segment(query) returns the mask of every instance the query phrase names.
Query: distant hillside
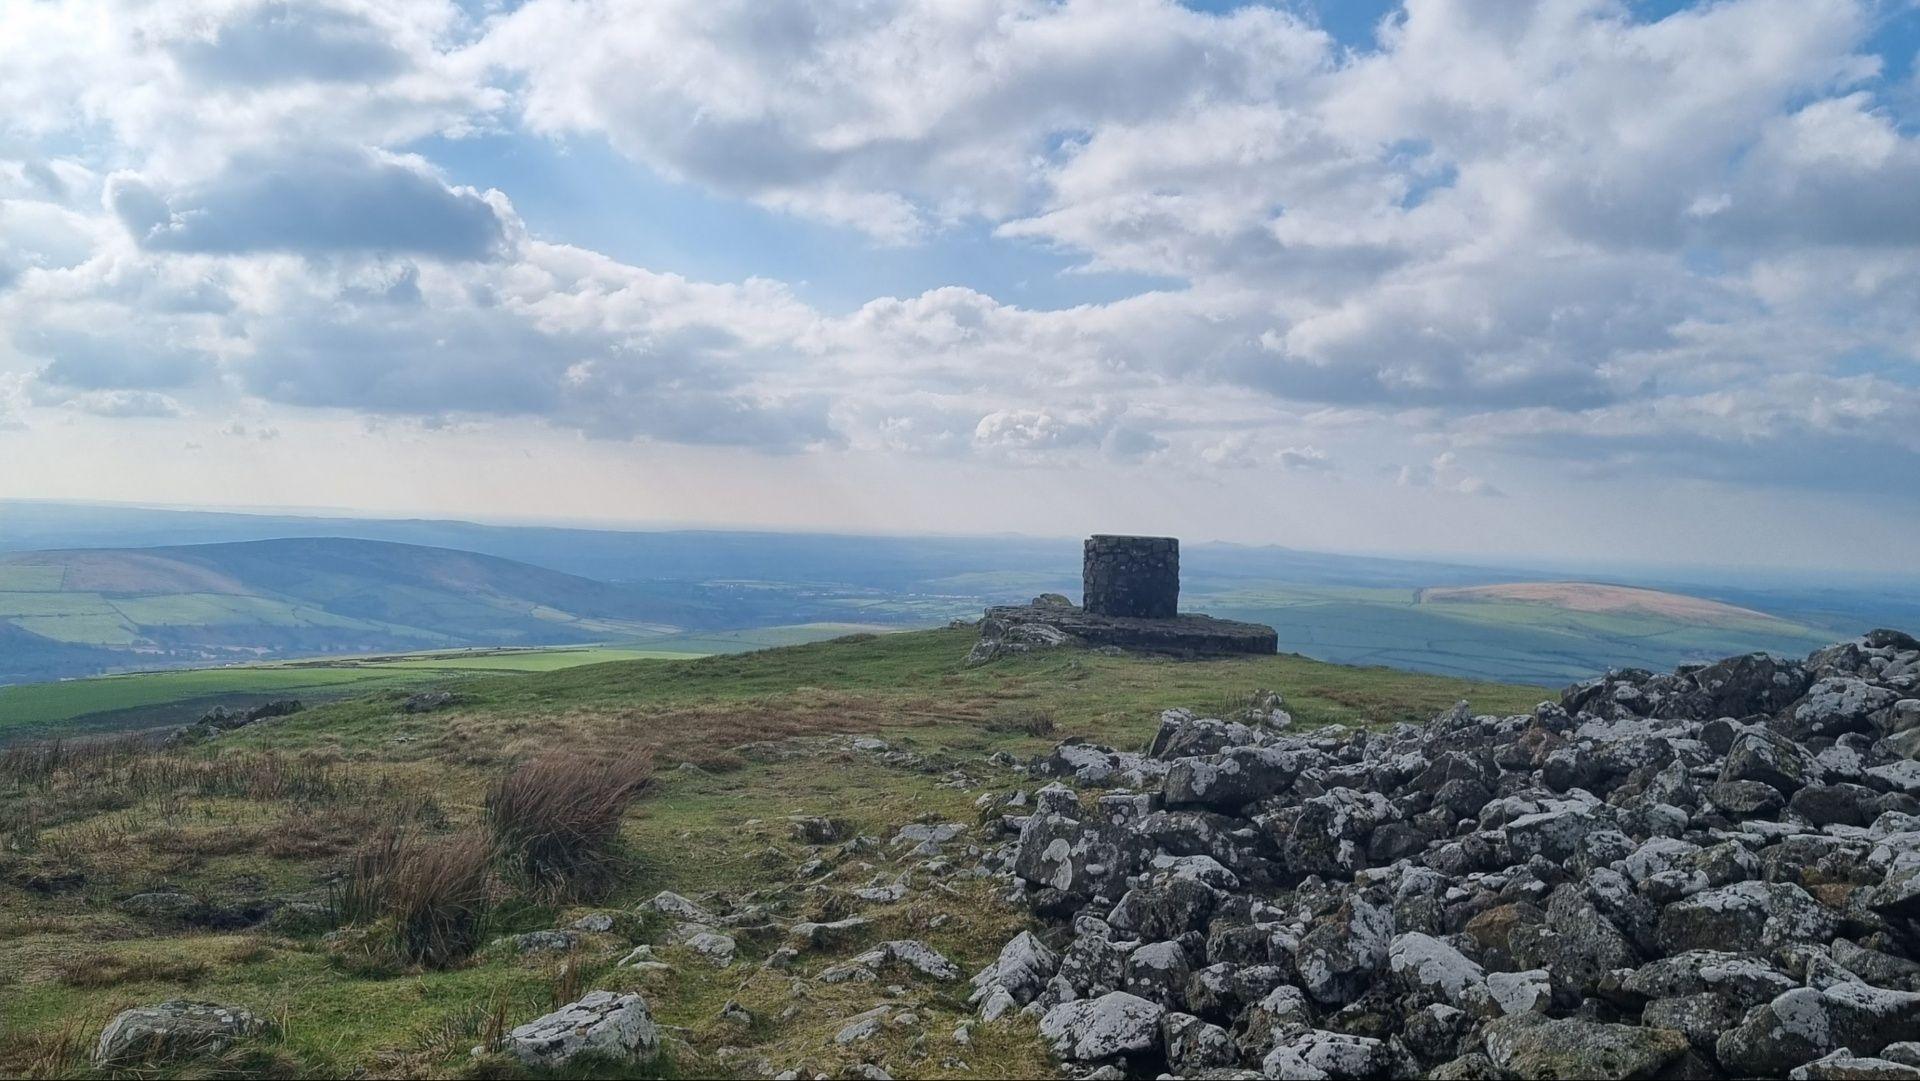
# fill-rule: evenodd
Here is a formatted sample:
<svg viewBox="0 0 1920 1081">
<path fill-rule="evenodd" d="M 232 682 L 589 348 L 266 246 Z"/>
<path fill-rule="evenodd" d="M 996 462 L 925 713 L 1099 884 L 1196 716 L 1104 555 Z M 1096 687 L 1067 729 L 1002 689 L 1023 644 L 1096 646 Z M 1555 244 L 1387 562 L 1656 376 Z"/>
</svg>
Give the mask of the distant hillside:
<svg viewBox="0 0 1920 1081">
<path fill-rule="evenodd" d="M 1419 600 L 1427 604 L 1508 602 L 1537 604 L 1581 612 L 1648 615 L 1709 626 L 1765 626 L 1776 623 L 1784 630 L 1791 624 L 1764 612 L 1698 597 L 1651 589 L 1583 582 L 1525 582 L 1480 586 L 1430 588 L 1420 591 Z"/>
<path fill-rule="evenodd" d="M 1372 664 L 1465 677 L 1560 685 L 1615 667 L 1668 668 L 1680 664 L 1758 650 L 1799 656 L 1832 640 L 1867 630 L 1791 619 L 1724 602 L 1658 590 L 1565 583 L 1513 583 L 1465 588 L 1364 588 L 1300 586 L 1283 583 L 1239 583 L 1193 594 L 1193 607 L 1226 616 L 1268 623 L 1278 629 L 1280 650 L 1349 664 Z"/>
<path fill-rule="evenodd" d="M 682 627 L 724 625 L 722 608 L 706 600 L 587 579 L 498 558 L 440 548 L 337 538 L 305 538 L 144 549 L 90 549 L 0 554 L 0 683 L 55 678 L 121 667 L 217 662 L 279 655 L 483 645 L 575 643 L 671 632 Z"/>
<path fill-rule="evenodd" d="M 595 632 L 594 625 L 665 624 L 692 634 L 830 622 L 929 627 L 1044 592 L 1080 593 L 1079 538 L 875 536 L 673 530 L 654 531 L 481 525 L 467 522 L 252 515 L 0 500 L 0 552 L 45 570 L 49 548 L 63 550 L 56 584 L 0 580 L 0 599 L 0 681 L 53 678 L 123 667 L 359 649 L 395 650 L 453 645 L 560 644 L 628 637 L 631 631 Z M 1656 669 L 1755 649 L 1797 653 L 1880 626 L 1920 625 L 1920 580 L 1861 579 L 1828 572 L 1791 578 L 1723 571 L 1690 578 L 1601 567 L 1497 568 L 1188 541 L 1182 545 L 1182 607 L 1276 626 L 1282 649 L 1317 659 L 1558 686 L 1621 664 Z M 120 588 L 171 598 L 162 606 L 118 603 Z M 380 552 L 438 552 L 425 560 Z M 1633 586 L 1590 586 L 1599 576 Z"/>
</svg>

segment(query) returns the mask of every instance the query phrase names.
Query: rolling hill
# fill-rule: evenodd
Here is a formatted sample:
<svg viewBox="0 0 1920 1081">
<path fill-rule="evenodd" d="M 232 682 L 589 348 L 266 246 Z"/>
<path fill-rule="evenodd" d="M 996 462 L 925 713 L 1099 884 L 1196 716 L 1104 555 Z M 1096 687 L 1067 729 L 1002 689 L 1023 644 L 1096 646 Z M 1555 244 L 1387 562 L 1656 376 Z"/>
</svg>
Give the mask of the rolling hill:
<svg viewBox="0 0 1920 1081">
<path fill-rule="evenodd" d="M 489 556 L 440 548 L 339 538 L 304 538 L 143 549 L 90 549 L 17 553 L 0 556 L 0 683 L 58 677 L 120 667 L 211 663 L 271 656 L 483 645 L 562 644 L 669 633 L 682 627 L 725 624 L 724 610 L 713 603 L 640 586 L 610 584 Z"/>
<path fill-rule="evenodd" d="M 817 624 L 931 626 L 1045 592 L 1079 593 L 1080 541 L 1072 538 L 848 536 L 684 530 L 635 531 L 423 521 L 252 515 L 0 501 L 0 683 L 125 669 L 342 652 L 620 640 L 670 627 L 692 635 Z M 1920 587 L 1831 576 L 1808 582 L 1705 570 L 1694 580 L 1594 568 L 1500 568 L 1197 542 L 1182 547 L 1183 608 L 1275 625 L 1282 650 L 1331 661 L 1548 685 L 1585 678 L 1618 663 L 1654 669 L 1759 649 L 1801 654 L 1816 644 L 1920 620 Z M 1574 577 L 1601 576 L 1621 584 L 1600 586 Z"/>
<path fill-rule="evenodd" d="M 1862 632 L 1865 627 L 1789 619 L 1699 596 L 1657 590 L 1558 583 L 1508 583 L 1466 588 L 1360 588 L 1249 582 L 1217 586 L 1195 596 L 1194 606 L 1227 617 L 1268 623 L 1278 630 L 1280 650 L 1343 663 L 1378 665 L 1465 677 L 1554 685 L 1586 678 L 1616 665 L 1657 669 L 1755 651 L 1801 655 L 1835 638 Z"/>
</svg>

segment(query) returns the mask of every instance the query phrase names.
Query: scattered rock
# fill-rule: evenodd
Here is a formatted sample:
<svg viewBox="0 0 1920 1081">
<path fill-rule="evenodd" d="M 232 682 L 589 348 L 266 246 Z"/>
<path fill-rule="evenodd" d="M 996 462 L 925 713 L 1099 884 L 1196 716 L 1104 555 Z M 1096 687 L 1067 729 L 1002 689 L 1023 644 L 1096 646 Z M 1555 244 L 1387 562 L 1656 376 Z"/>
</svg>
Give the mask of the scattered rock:
<svg viewBox="0 0 1920 1081">
<path fill-rule="evenodd" d="M 103 1065 L 153 1064 L 198 1055 L 217 1055 L 239 1041 L 266 1031 L 266 1023 L 247 1010 L 215 1003 L 175 1000 L 151 1006 L 128 1009 L 115 1016 L 102 1032 L 93 1055 L 95 1063 Z"/>
<path fill-rule="evenodd" d="M 527 1066 L 544 1069 L 562 1068 L 584 1055 L 624 1062 L 652 1056 L 658 1049 L 659 1031 L 644 1000 L 638 994 L 618 994 L 599 989 L 570 1004 L 510 1031 L 503 1039 L 503 1049 Z"/>
<path fill-rule="evenodd" d="M 1161 1006 L 1122 991 L 1115 991 L 1094 999 L 1062 1003 L 1047 1011 L 1040 1022 L 1040 1035 L 1063 1057 L 1080 1062 L 1096 1062 L 1120 1056 L 1146 1053 L 1158 1045 L 1160 1021 L 1165 1011 Z"/>
</svg>

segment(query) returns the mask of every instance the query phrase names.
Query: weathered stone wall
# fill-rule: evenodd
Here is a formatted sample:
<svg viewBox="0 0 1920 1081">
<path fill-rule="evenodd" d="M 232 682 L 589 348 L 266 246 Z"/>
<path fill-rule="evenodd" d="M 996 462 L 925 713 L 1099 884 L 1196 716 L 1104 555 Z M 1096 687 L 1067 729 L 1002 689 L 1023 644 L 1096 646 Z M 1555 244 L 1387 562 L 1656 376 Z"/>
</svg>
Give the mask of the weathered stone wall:
<svg viewBox="0 0 1920 1081">
<path fill-rule="evenodd" d="M 1120 617 L 1151 618 L 1174 618 L 1178 612 L 1179 574 L 1178 539 L 1166 537 L 1095 535 L 1085 541 L 1083 572 L 1083 607 L 1089 613 Z"/>
</svg>

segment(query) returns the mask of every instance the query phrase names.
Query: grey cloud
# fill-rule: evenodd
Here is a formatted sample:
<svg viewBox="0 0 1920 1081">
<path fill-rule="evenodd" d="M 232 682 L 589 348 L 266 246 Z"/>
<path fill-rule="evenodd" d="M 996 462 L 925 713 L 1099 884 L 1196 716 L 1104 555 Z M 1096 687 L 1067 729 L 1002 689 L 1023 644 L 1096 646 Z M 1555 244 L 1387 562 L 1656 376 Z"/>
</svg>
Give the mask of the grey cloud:
<svg viewBox="0 0 1920 1081">
<path fill-rule="evenodd" d="M 1662 476 L 1763 487 L 1782 487 L 1866 495 L 1877 498 L 1920 501 L 1920 452 L 1865 435 L 1856 437 L 1833 433 L 1787 432 L 1748 442 L 1731 442 L 1682 431 L 1620 435 L 1585 433 L 1516 436 L 1499 444 L 1503 450 L 1554 463 L 1563 477 L 1629 479 Z"/>
<path fill-rule="evenodd" d="M 346 252 L 393 252 L 456 260 L 485 260 L 499 255 L 509 227 L 493 204 L 472 190 L 450 188 L 421 165 L 357 150 L 335 148 L 238 159 L 214 178 L 173 191 L 160 191 L 141 178 L 122 174 L 109 179 L 107 195 L 111 208 L 142 247 L 152 250 L 230 254 L 269 251 L 323 254 Z"/>
<path fill-rule="evenodd" d="M 245 11 L 237 20 L 220 25 L 211 37 L 174 41 L 167 46 L 181 67 L 204 82 L 246 86 L 301 81 L 342 82 L 386 79 L 410 68 L 409 56 L 391 43 L 385 30 L 356 13 L 337 10 L 306 0 L 299 3 L 263 3 Z"/>
<path fill-rule="evenodd" d="M 1663 475 L 1734 484 L 1859 492 L 1909 500 L 1920 499 L 1920 390 L 1878 376 L 1828 377 L 1794 373 L 1755 385 L 1692 397 L 1668 397 L 1575 414 L 1534 411 L 1476 416 L 1466 424 L 1474 439 L 1492 449 L 1554 463 L 1563 475 L 1579 477 L 1636 477 Z"/>
<path fill-rule="evenodd" d="M 1328 471 L 1334 468 L 1333 463 L 1325 452 L 1311 446 L 1287 447 L 1279 451 L 1276 457 L 1282 468 L 1293 470 Z"/>
<path fill-rule="evenodd" d="M 168 418 L 183 415 L 183 409 L 175 399 L 167 395 L 149 391 L 112 390 L 83 392 L 66 399 L 63 404 L 93 415 L 111 418 Z"/>
<path fill-rule="evenodd" d="M 340 294 L 335 304 L 316 297 L 296 300 L 261 325 L 252 359 L 240 368 L 248 392 L 281 403 L 430 418 L 451 414 L 538 417 L 598 438 L 649 438 L 678 443 L 752 446 L 773 452 L 838 443 L 823 397 L 778 397 L 749 389 L 743 376 L 716 358 L 737 344 L 726 330 L 706 323 L 650 334 L 643 344 L 601 329 L 571 330 L 541 325 L 526 312 L 498 302 L 484 307 L 442 297 L 422 299 L 413 277 L 403 273 L 394 280 L 403 297 Z"/>
<path fill-rule="evenodd" d="M 37 327 L 15 333 L 14 342 L 22 352 L 49 360 L 39 373 L 40 382 L 78 390 L 148 390 L 181 388 L 203 381 L 213 370 L 211 358 L 197 351 L 110 332 L 91 332 L 55 327 Z"/>
</svg>

